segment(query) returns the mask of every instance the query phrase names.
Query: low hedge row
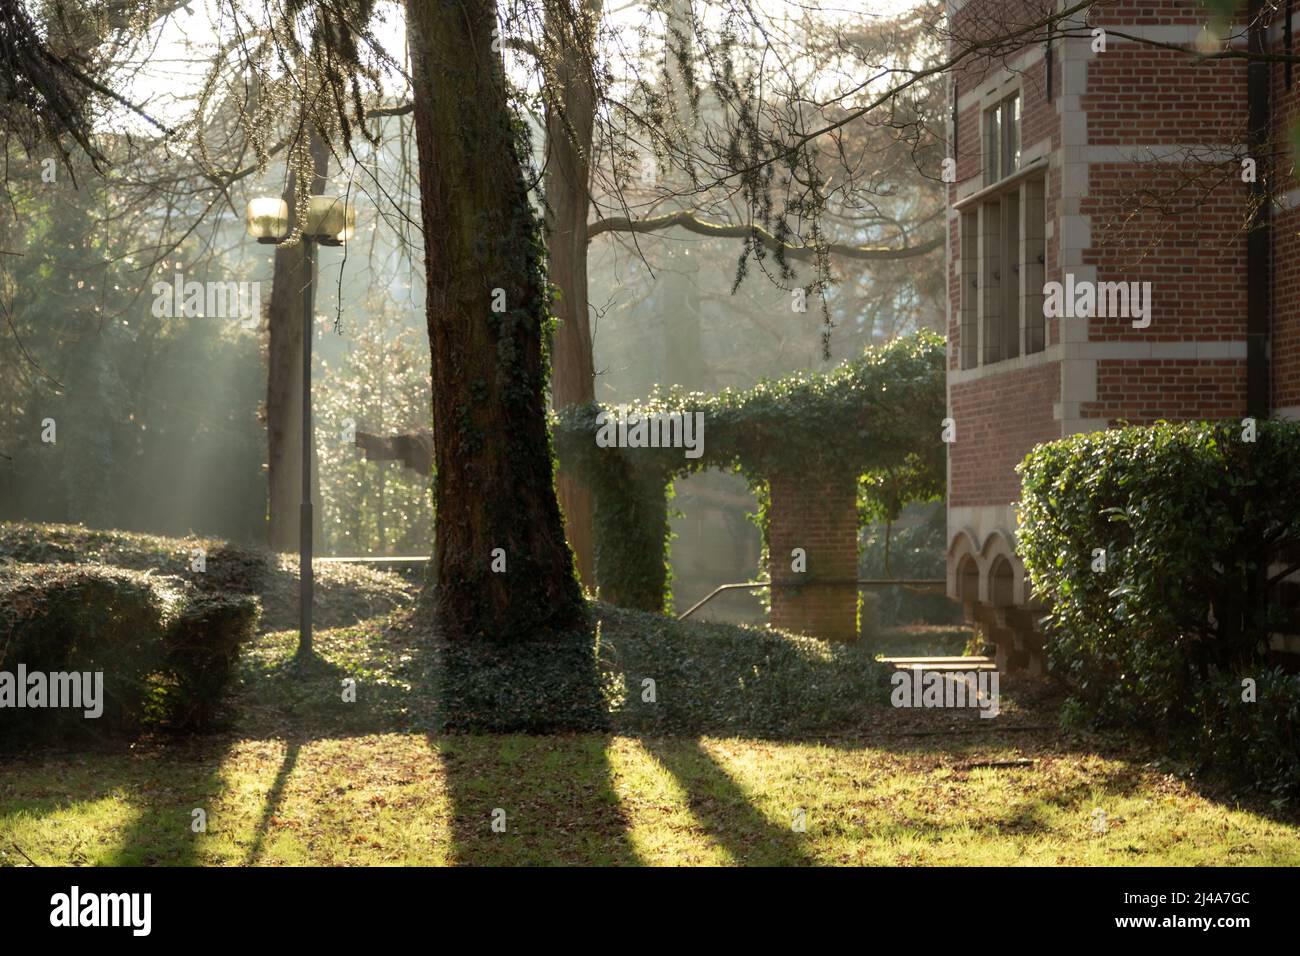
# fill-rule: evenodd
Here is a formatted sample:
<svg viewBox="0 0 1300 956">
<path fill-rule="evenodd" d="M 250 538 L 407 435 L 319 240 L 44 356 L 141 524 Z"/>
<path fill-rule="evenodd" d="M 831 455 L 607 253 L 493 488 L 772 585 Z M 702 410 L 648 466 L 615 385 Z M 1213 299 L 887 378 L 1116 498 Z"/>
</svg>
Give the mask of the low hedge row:
<svg viewBox="0 0 1300 956">
<path fill-rule="evenodd" d="M 0 745 L 134 732 L 153 727 L 190 731 L 209 727 L 233 674 L 239 646 L 255 634 L 260 606 L 254 597 L 233 593 L 200 591 L 181 579 L 98 565 L 11 565 L 0 568 L 0 668 L 14 687 L 20 664 L 27 673 L 102 673 L 102 715 L 87 720 L 81 708 L 20 708 L 9 705 L 0 710 Z"/>
<path fill-rule="evenodd" d="M 298 621 L 298 557 L 199 537 L 177 538 L 75 525 L 0 521 L 0 563 L 8 559 L 24 564 L 104 565 L 186 579 L 198 589 L 215 593 L 230 592 L 253 595 L 262 602 L 262 630 L 296 629 Z M 409 588 L 399 575 L 361 565 L 318 562 L 315 567 L 315 621 L 321 628 L 347 626 L 411 603 Z M 200 574 L 191 567 L 196 548 L 206 550 L 205 568 Z"/>
<path fill-rule="evenodd" d="M 1144 728 L 1250 785 L 1300 795 L 1300 737 L 1295 726 L 1300 707 L 1300 684 L 1271 667 L 1268 642 L 1272 631 L 1295 630 L 1279 600 L 1280 588 L 1300 553 L 1300 496 L 1295 493 L 1295 468 L 1300 459 L 1300 424 L 1264 421 L 1166 424 L 1089 433 L 1037 447 L 1020 466 L 1023 480 L 1018 544 L 1035 593 L 1050 605 L 1048 654 L 1051 669 L 1068 683 L 1074 699 L 1072 711 L 1094 724 Z M 1254 701 L 1246 689 L 1254 681 Z"/>
</svg>

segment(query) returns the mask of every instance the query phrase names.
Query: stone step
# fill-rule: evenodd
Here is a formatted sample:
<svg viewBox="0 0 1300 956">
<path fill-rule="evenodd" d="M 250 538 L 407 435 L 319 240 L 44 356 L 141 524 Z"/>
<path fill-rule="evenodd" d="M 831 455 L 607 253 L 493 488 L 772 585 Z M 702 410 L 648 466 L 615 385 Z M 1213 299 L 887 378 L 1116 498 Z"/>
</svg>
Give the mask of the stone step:
<svg viewBox="0 0 1300 956">
<path fill-rule="evenodd" d="M 994 658 L 985 656 L 970 656 L 966 657 L 884 657 L 880 660 L 899 669 L 908 669 L 918 667 L 923 670 L 933 670 L 953 672 L 982 671 L 996 671 L 997 667 Z"/>
</svg>

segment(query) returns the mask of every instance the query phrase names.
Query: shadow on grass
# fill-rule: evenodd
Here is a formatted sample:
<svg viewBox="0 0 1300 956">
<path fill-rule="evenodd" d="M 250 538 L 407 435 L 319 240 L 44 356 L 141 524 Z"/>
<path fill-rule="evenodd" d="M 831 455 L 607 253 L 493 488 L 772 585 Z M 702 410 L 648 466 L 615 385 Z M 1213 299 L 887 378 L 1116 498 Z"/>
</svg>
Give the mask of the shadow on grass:
<svg viewBox="0 0 1300 956">
<path fill-rule="evenodd" d="M 642 738 L 640 743 L 674 778 L 686 796 L 689 809 L 699 823 L 719 845 L 725 848 L 736 862 L 745 865 L 810 865 L 813 861 L 808 855 L 799 834 L 793 828 L 795 813 L 801 808 L 789 807 L 790 823 L 785 826 L 776 825 L 755 807 L 750 796 L 697 740 Z"/>
<path fill-rule="evenodd" d="M 272 784 L 267 793 L 260 818 L 256 827 L 252 843 L 244 859 L 244 865 L 253 865 L 259 862 L 271 823 L 282 805 L 288 780 L 296 766 L 302 745 L 301 740 L 296 738 L 288 741 L 283 759 Z"/>
<path fill-rule="evenodd" d="M 203 862 L 197 855 L 197 845 L 203 834 L 194 832 L 194 810 L 203 810 L 209 819 L 213 814 L 213 804 L 221 795 L 223 784 L 221 769 L 229 750 L 227 744 L 213 740 L 197 741 L 179 760 L 175 748 L 155 751 L 143 765 L 131 762 L 130 769 L 146 771 L 116 784 L 131 786 L 140 801 L 139 809 L 123 833 L 117 848 L 102 862 L 111 866 L 164 865 L 197 865 Z M 116 788 L 111 780 L 104 783 L 109 790 Z M 118 766 L 106 761 L 105 766 Z"/>
<path fill-rule="evenodd" d="M 207 830 L 222 824 L 214 808 L 226 787 L 221 770 L 231 752 L 232 739 L 248 728 L 244 718 L 232 729 L 204 736 L 184 737 L 157 736 L 140 740 L 107 739 L 74 751 L 34 751 L 23 759 L 60 765 L 58 793 L 38 792 L 35 798 L 7 804 L 9 810 L 44 817 L 69 809 L 73 804 L 93 804 L 103 800 L 125 800 L 133 811 L 113 849 L 95 854 L 75 848 L 70 859 L 34 859 L 42 865 L 71 865 L 95 862 L 114 866 L 203 864 L 198 851 L 203 835 L 194 831 L 196 809 L 204 811 Z M 334 701 L 345 670 L 318 656 L 302 660 L 290 657 L 259 673 L 262 692 L 280 690 L 282 698 L 274 708 L 262 708 L 256 736 L 286 739 L 286 752 L 260 813 L 260 822 L 243 863 L 256 863 L 260 857 L 270 822 L 279 809 L 304 741 L 338 735 L 336 722 L 321 719 L 322 708 L 316 699 L 329 690 Z"/>
<path fill-rule="evenodd" d="M 240 661 L 240 685 L 232 701 L 240 716 L 233 730 L 244 739 L 298 739 L 302 741 L 424 729 L 429 719 L 420 716 L 427 701 L 414 689 L 429 682 L 417 669 L 426 665 L 414 637 L 388 627 L 385 618 L 360 625 L 317 633 L 314 653 L 304 660 L 295 654 L 296 634 L 288 631 L 261 636 Z"/>
<path fill-rule="evenodd" d="M 856 650 L 822 647 L 714 626 L 687 628 L 658 617 L 603 610 L 603 644 L 586 634 L 567 641 L 500 646 L 479 642 L 451 646 L 420 627 L 390 627 L 382 620 L 318 634 L 317 656 L 302 666 L 293 658 L 296 634 L 263 635 L 241 660 L 241 684 L 232 701 L 241 715 L 229 734 L 121 751 L 102 761 L 91 752 L 42 757 L 58 784 L 0 789 L 6 811 L 53 815 L 71 803 L 126 796 L 135 812 L 115 850 L 74 847 L 69 860 L 32 856 L 43 865 L 101 861 L 120 865 L 201 864 L 190 812 L 220 802 L 230 739 L 284 741 L 275 779 L 246 816 L 259 821 L 231 862 L 261 863 L 303 753 L 314 740 L 386 733 L 424 733 L 441 760 L 448 797 L 453 860 L 470 865 L 587 864 L 624 865 L 640 863 L 610 761 L 615 737 L 635 737 L 680 787 L 697 825 L 742 865 L 811 863 L 808 840 L 790 827 L 794 807 L 764 811 L 709 750 L 700 737 L 742 737 L 753 741 L 812 742 L 846 751 L 868 749 L 903 758 L 884 774 L 955 770 L 969 756 L 1103 756 L 1126 765 L 1095 780 L 1103 791 L 1125 795 L 1139 785 L 1151 752 L 1130 740 L 1066 737 L 1055 731 L 1055 711 L 1008 679 L 1003 694 L 1027 702 L 1022 714 L 1011 706 L 996 720 L 932 710 L 899 711 L 888 705 L 888 684 Z M 1048 780 L 1032 799 L 994 809 L 976 826 L 1010 835 L 1043 833 L 1048 811 L 1065 808 L 1087 817 L 1089 792 L 1083 783 Z M 871 840 L 952 830 L 940 819 L 898 820 L 862 838 Z M 1294 812 L 1253 805 L 1241 808 L 1294 825 Z M 356 680 L 356 702 L 342 699 L 347 678 Z M 654 680 L 658 699 L 643 697 L 646 680 Z"/>
<path fill-rule="evenodd" d="M 441 755 L 451 807 L 452 855 L 457 863 L 521 865 L 568 864 L 634 865 L 640 862 L 631 845 L 628 823 L 616 792 L 608 755 L 611 743 L 610 725 L 592 635 L 578 633 L 549 640 L 501 646 L 482 642 L 434 642 L 423 647 L 431 659 L 422 670 L 428 682 L 421 690 L 436 703 L 429 743 Z"/>
<path fill-rule="evenodd" d="M 209 739 L 158 746 L 99 745 L 74 752 L 31 751 L 5 759 L 10 776 L 0 787 L 0 841 L 7 852 L 16 846 L 26 858 L 41 866 L 115 865 L 194 865 L 202 863 L 196 849 L 201 836 L 192 830 L 195 808 L 210 814 L 223 786 L 221 771 L 228 749 L 226 742 Z M 45 847 L 39 837 L 18 839 L 27 817 L 40 821 L 66 813 L 52 839 L 58 850 Z M 131 815 L 119 828 L 114 819 L 125 802 Z M 106 834 L 121 831 L 108 848 Z"/>
<path fill-rule="evenodd" d="M 441 756 L 450 804 L 452 859 L 460 865 L 588 865 L 621 866 L 641 864 L 630 840 L 630 827 L 614 785 L 608 754 L 611 740 L 604 736 L 586 734 L 579 736 L 551 735 L 472 737 L 452 734 L 430 740 Z"/>
</svg>

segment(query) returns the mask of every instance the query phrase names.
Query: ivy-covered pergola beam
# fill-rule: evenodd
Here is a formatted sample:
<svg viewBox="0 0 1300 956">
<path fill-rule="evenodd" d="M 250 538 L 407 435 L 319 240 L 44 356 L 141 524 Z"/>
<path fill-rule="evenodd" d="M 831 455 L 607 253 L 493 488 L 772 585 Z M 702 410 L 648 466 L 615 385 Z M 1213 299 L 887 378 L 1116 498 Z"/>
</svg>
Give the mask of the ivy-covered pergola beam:
<svg viewBox="0 0 1300 956">
<path fill-rule="evenodd" d="M 675 478 L 711 467 L 744 474 L 757 494 L 766 544 L 768 524 L 767 488 L 772 479 L 816 482 L 833 475 L 858 481 L 858 521 L 892 517 L 910 500 L 929 500 L 944 492 L 945 449 L 940 437 L 944 415 L 946 345 L 941 337 L 926 331 L 866 350 L 862 357 L 825 373 L 798 373 L 745 390 L 727 389 L 712 395 L 674 391 L 616 408 L 593 403 L 566 408 L 554 419 L 554 443 L 561 463 L 590 486 L 596 498 L 597 577 L 606 600 L 658 611 L 666 608 L 668 579 L 665 556 L 668 493 Z M 697 457 L 688 457 L 681 447 L 630 447 L 597 443 L 597 437 L 611 416 L 641 418 L 658 415 L 701 415 L 703 434 Z"/>
</svg>

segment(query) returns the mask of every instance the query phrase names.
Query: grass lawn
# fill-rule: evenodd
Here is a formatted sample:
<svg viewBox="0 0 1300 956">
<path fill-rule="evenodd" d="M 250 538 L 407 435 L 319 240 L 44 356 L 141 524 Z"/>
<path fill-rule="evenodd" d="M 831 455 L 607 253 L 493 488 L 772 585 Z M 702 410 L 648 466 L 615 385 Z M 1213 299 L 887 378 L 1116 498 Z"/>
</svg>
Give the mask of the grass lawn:
<svg viewBox="0 0 1300 956">
<path fill-rule="evenodd" d="M 224 746 L 143 750 L 124 755 L 30 756 L 9 766 L 0 789 L 0 862 L 23 864 L 16 847 L 40 864 L 666 864 L 1094 864 L 1300 864 L 1300 833 L 1294 825 L 1210 800 L 1168 774 L 1119 760 L 1045 746 L 982 742 L 959 747 L 844 740 L 815 743 L 757 741 L 743 738 L 629 738 L 591 734 L 565 736 L 376 734 L 311 740 L 238 740 Z M 1029 767 L 969 769 L 971 763 L 1029 756 L 1037 761 Z M 207 833 L 190 832 L 195 807 L 207 811 Z M 492 814 L 505 810 L 505 833 L 492 832 Z M 807 831 L 796 832 L 791 822 L 802 808 Z"/>
<path fill-rule="evenodd" d="M 1223 789 L 1125 739 L 1068 735 L 1057 729 L 1057 698 L 1045 681 L 1003 679 L 1000 715 L 984 720 L 971 710 L 900 710 L 889 706 L 889 673 L 864 647 L 834 646 L 769 630 L 692 623 L 593 604 L 594 646 L 517 645 L 508 649 L 439 643 L 408 609 L 317 633 L 316 658 L 304 669 L 293 664 L 294 632 L 263 633 L 244 651 L 225 729 L 203 738 L 147 737 L 76 750 L 39 749 L 0 756 L 0 865 L 119 864 L 837 864 L 917 865 L 968 864 L 1300 865 L 1300 811 Z M 183 542 L 69 528 L 51 556 L 33 550 L 55 547 L 22 526 L 0 527 L 0 553 L 25 560 L 102 560 L 178 574 Z M 344 570 L 321 585 L 342 622 L 367 605 L 357 595 L 394 596 L 390 606 L 410 603 L 409 586 L 377 571 L 356 578 Z M 288 607 L 293 575 L 273 569 L 259 594 Z M 550 724 L 590 728 L 590 732 L 520 733 Z M 206 831 L 194 832 L 194 810 L 206 813 Z M 504 832 L 492 828 L 497 810 L 504 812 Z M 958 628 L 935 639 L 958 641 Z"/>
<path fill-rule="evenodd" d="M 294 634 L 266 634 L 245 655 L 232 726 L 221 735 L 78 752 L 37 751 L 8 758 L 0 782 L 0 864 L 123 864 L 638 864 L 1300 864 L 1300 828 L 1294 812 L 1216 793 L 1128 745 L 1059 735 L 1037 684 L 1004 684 L 1004 712 L 994 721 L 943 711 L 899 711 L 876 703 L 832 715 L 853 732 L 812 733 L 746 712 L 723 694 L 728 634 L 762 645 L 759 634 L 718 625 L 691 628 L 644 615 L 602 609 L 602 668 L 609 684 L 611 663 L 643 656 L 632 665 L 671 675 L 659 684 L 661 702 L 694 679 L 718 681 L 690 691 L 713 699 L 713 707 L 665 708 L 666 720 L 680 732 L 655 733 L 645 708 L 624 707 L 606 732 L 546 735 L 441 732 L 428 685 L 429 649 L 417 628 L 376 622 L 320 633 L 318 666 L 302 673 L 290 665 Z M 794 690 L 753 678 L 760 699 L 780 702 Z M 724 724 L 729 713 L 742 732 L 680 733 L 682 727 Z M 348 676 L 357 681 L 357 702 L 344 704 L 338 689 Z M 701 658 L 704 668 L 673 670 L 673 658 Z M 192 832 L 193 810 L 207 812 L 207 832 Z M 496 809 L 505 811 L 505 832 L 491 828 Z M 799 678 L 826 680 L 832 671 L 813 669 Z M 798 669 L 780 658 L 783 676 Z M 793 826 L 802 809 L 805 829 Z"/>
</svg>

